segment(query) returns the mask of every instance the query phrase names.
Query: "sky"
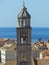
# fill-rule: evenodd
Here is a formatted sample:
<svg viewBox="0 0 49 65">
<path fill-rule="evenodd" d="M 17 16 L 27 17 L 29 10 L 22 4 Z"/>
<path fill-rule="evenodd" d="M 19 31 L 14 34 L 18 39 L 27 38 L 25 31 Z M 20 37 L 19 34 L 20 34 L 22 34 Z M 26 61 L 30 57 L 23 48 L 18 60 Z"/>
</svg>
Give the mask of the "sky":
<svg viewBox="0 0 49 65">
<path fill-rule="evenodd" d="M 25 5 L 27 9 L 27 10 L 31 16 L 31 26 L 34 27 L 49 27 L 49 0 L 24 0 L 25 1 Z M 0 27 L 17 27 L 18 25 L 18 21 L 17 17 L 23 6 L 23 0 L 4 0 L 0 0 Z"/>
</svg>

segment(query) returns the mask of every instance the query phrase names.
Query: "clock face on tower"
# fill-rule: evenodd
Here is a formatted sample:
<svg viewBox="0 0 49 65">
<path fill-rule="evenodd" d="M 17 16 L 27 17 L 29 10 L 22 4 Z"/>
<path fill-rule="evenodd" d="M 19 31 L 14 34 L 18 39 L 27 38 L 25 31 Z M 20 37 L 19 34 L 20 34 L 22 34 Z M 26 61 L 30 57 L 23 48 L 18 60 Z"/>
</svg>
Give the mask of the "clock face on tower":
<svg viewBox="0 0 49 65">
<path fill-rule="evenodd" d="M 27 61 L 27 56 L 24 52 L 22 55 L 21 53 L 21 61 Z"/>
</svg>

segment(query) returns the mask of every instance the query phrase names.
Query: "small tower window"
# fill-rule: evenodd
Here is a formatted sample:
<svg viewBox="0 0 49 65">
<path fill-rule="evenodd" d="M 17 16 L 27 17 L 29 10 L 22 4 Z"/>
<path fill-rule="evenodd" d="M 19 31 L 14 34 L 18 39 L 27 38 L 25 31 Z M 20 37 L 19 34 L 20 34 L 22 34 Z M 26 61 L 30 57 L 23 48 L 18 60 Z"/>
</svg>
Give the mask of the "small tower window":
<svg viewBox="0 0 49 65">
<path fill-rule="evenodd" d="M 22 20 L 20 18 L 20 26 L 22 26 Z"/>
<path fill-rule="evenodd" d="M 24 45 L 26 43 L 26 39 L 24 37 L 23 42 L 24 40 Z"/>
<path fill-rule="evenodd" d="M 27 40 L 26 36 L 22 36 L 21 39 L 21 44 L 26 44 L 26 38 Z"/>
<path fill-rule="evenodd" d="M 23 22 L 23 26 L 25 26 L 25 19 Z"/>
<path fill-rule="evenodd" d="M 23 44 L 23 38 L 21 38 L 21 44 Z"/>
</svg>

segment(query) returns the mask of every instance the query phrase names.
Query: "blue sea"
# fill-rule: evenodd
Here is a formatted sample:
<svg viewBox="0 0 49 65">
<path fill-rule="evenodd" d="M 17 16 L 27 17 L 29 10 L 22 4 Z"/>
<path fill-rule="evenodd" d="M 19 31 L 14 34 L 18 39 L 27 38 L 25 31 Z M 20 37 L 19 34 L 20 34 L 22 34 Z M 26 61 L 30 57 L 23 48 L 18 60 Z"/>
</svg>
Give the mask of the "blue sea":
<svg viewBox="0 0 49 65">
<path fill-rule="evenodd" d="M 40 38 L 44 41 L 48 41 L 47 40 L 49 37 L 49 28 L 32 28 L 32 36 L 31 34 L 32 38 L 32 40 L 31 38 L 32 42 L 38 41 L 39 37 Z M 17 37 L 16 33 L 17 34 L 16 28 L 0 28 L 0 38 L 8 38 L 13 39 Z"/>
</svg>

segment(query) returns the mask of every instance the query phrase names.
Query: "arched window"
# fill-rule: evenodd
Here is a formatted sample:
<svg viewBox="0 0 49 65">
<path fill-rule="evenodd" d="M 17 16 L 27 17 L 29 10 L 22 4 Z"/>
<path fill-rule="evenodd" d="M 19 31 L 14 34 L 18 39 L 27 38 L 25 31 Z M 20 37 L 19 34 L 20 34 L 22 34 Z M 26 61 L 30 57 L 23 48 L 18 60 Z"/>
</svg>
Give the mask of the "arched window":
<svg viewBox="0 0 49 65">
<path fill-rule="evenodd" d="M 21 39 L 21 44 L 23 44 L 23 36 Z"/>
<path fill-rule="evenodd" d="M 22 36 L 21 39 L 21 44 L 26 44 L 26 41 L 27 37 L 26 36 Z"/>
<path fill-rule="evenodd" d="M 23 22 L 23 26 L 25 26 L 25 19 Z"/>
</svg>

